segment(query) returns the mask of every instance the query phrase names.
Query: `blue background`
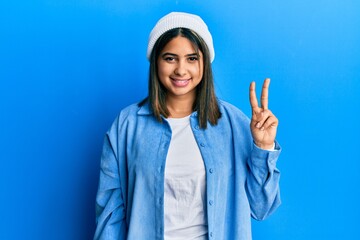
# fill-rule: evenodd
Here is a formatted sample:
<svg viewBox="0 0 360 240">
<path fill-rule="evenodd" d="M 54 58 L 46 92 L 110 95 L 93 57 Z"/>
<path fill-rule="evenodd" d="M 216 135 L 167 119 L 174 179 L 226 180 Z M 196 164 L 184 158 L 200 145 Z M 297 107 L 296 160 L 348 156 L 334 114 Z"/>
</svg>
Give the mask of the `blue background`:
<svg viewBox="0 0 360 240">
<path fill-rule="evenodd" d="M 248 88 L 250 81 L 255 80 L 259 87 L 265 77 L 271 77 L 270 107 L 280 120 L 278 139 L 284 149 L 278 164 L 282 172 L 281 189 L 283 204 L 271 218 L 262 222 L 253 222 L 253 239 L 297 240 L 322 239 L 360 239 L 359 134 L 360 98 L 358 93 L 360 85 L 360 1 L 352 0 L 264 0 L 260 1 L 240 0 L 203 1 L 197 0 L 146 0 L 132 1 L 110 0 L 13 0 L 0 2 L 0 159 L 0 239 L 92 239 L 95 227 L 94 204 L 98 181 L 100 155 L 104 133 L 122 108 L 145 97 L 147 92 L 148 63 L 145 56 L 148 34 L 157 20 L 169 11 L 186 11 L 199 14 L 207 23 L 213 35 L 216 53 L 213 66 L 218 96 L 236 105 L 249 115 Z"/>
</svg>

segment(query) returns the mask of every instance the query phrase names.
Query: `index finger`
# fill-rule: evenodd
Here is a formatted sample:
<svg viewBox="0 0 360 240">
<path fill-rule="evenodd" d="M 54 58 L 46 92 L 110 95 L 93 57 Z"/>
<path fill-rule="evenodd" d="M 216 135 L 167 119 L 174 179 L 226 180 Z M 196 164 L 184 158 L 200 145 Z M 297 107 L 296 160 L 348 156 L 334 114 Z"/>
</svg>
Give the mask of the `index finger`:
<svg viewBox="0 0 360 240">
<path fill-rule="evenodd" d="M 266 78 L 263 84 L 261 96 L 261 105 L 264 110 L 268 109 L 268 91 L 270 83 L 270 79 L 268 78 Z"/>
<path fill-rule="evenodd" d="M 255 90 L 255 82 L 251 82 L 249 92 L 250 104 L 253 109 L 256 108 L 258 108 L 258 103 Z"/>
</svg>

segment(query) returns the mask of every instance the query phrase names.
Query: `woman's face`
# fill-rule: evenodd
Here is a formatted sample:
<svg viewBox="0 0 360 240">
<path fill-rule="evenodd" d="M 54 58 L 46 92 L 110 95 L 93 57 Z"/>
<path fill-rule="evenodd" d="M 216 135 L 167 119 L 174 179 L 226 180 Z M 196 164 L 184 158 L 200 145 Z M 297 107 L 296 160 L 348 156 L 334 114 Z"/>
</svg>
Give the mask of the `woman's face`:
<svg viewBox="0 0 360 240">
<path fill-rule="evenodd" d="M 161 52 L 158 59 L 158 76 L 161 82 L 167 90 L 167 97 L 180 98 L 187 98 L 194 101 L 196 96 L 196 87 L 202 79 L 203 73 L 203 54 L 199 51 L 197 53 L 191 41 L 184 37 L 178 36 L 167 43 Z"/>
</svg>

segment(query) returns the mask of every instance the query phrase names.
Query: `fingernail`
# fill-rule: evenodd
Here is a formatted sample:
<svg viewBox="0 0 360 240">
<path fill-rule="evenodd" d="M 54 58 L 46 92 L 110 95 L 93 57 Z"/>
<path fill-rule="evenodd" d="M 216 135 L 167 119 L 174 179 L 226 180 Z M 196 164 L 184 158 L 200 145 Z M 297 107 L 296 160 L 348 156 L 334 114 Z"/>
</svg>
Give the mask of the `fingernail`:
<svg viewBox="0 0 360 240">
<path fill-rule="evenodd" d="M 261 131 L 264 131 L 265 128 L 263 127 L 262 126 Z"/>
<path fill-rule="evenodd" d="M 258 128 L 262 127 L 261 126 L 260 123 L 257 123 L 256 126 Z"/>
</svg>

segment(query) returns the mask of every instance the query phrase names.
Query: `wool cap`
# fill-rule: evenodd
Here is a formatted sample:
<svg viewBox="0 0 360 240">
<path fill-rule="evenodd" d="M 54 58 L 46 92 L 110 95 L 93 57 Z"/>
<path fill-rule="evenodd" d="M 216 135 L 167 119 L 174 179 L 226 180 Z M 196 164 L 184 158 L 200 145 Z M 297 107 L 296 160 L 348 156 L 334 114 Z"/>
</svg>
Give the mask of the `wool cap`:
<svg viewBox="0 0 360 240">
<path fill-rule="evenodd" d="M 160 36 L 169 30 L 176 28 L 187 28 L 196 32 L 206 43 L 209 50 L 211 63 L 214 59 L 215 55 L 212 37 L 205 22 L 198 16 L 196 15 L 183 12 L 171 12 L 160 19 L 152 30 L 149 36 L 147 52 L 147 58 L 149 59 L 156 41 L 158 40 Z"/>
</svg>

